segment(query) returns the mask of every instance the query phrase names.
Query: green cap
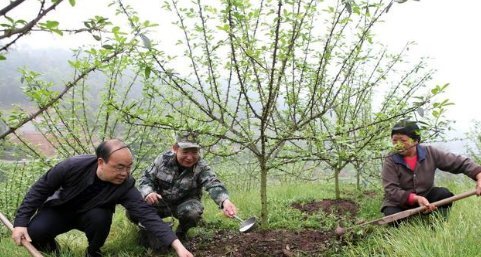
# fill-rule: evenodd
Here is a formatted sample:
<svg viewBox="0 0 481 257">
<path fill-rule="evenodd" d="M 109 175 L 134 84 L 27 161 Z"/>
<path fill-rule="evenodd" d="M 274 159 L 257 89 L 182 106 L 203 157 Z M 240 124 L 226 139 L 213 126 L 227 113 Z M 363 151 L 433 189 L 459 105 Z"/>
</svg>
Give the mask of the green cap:
<svg viewBox="0 0 481 257">
<path fill-rule="evenodd" d="M 198 141 L 198 134 L 194 132 L 182 132 L 178 134 L 176 138 L 176 142 L 179 146 L 181 148 L 201 148 L 201 147 Z"/>
</svg>

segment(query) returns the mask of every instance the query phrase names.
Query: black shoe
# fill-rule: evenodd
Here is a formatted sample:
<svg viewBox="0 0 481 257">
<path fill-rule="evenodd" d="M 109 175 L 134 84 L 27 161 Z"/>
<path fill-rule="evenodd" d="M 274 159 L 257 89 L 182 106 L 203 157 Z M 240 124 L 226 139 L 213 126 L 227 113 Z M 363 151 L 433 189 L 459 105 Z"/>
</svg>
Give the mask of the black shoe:
<svg viewBox="0 0 481 257">
<path fill-rule="evenodd" d="M 47 253 L 57 257 L 61 255 L 60 252 L 60 247 L 56 240 L 53 239 L 45 242 L 40 243 L 36 242 L 31 243 L 33 244 L 33 245 L 38 251 Z"/>
</svg>

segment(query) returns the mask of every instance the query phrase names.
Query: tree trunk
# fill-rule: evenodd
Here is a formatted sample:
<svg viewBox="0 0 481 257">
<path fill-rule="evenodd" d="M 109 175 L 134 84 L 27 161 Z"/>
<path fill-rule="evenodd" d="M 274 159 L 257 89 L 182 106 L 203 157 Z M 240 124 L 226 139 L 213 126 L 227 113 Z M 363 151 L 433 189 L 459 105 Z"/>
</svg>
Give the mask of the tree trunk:
<svg viewBox="0 0 481 257">
<path fill-rule="evenodd" d="M 340 193 L 339 180 L 339 176 L 341 169 L 337 169 L 336 168 L 334 177 L 335 179 L 335 193 L 336 199 L 340 199 Z"/>
<path fill-rule="evenodd" d="M 361 171 L 358 169 L 356 169 L 356 187 L 359 192 L 361 190 L 360 181 L 360 177 Z"/>
<path fill-rule="evenodd" d="M 260 164 L 261 172 L 261 184 L 260 188 L 261 202 L 261 227 L 265 228 L 267 226 L 268 216 L 268 211 L 267 190 L 267 175 L 268 171 L 267 169 L 264 161 L 263 160 Z"/>
</svg>

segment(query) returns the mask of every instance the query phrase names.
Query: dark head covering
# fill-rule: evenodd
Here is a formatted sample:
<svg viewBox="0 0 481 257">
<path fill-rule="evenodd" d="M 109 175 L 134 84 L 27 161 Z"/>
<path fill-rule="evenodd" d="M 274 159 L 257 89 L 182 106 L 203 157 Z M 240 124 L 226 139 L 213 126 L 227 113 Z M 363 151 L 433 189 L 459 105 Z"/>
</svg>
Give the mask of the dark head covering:
<svg viewBox="0 0 481 257">
<path fill-rule="evenodd" d="M 397 123 L 396 123 L 392 129 L 391 136 L 391 137 L 395 134 L 402 134 L 407 136 L 419 142 L 420 142 L 421 138 L 420 128 L 419 127 L 416 123 L 415 121 L 403 120 L 402 120 Z"/>
</svg>

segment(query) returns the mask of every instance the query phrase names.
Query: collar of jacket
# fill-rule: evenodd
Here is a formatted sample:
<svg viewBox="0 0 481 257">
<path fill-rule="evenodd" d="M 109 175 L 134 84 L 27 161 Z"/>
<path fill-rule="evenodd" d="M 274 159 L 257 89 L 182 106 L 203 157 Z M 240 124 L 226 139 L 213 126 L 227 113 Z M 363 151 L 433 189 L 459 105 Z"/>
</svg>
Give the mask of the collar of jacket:
<svg viewBox="0 0 481 257">
<path fill-rule="evenodd" d="M 418 160 L 419 162 L 423 161 L 426 157 L 426 148 L 418 144 L 416 147 L 417 154 Z M 399 164 L 403 165 L 407 167 L 406 162 L 405 164 L 404 158 L 403 156 L 397 153 L 393 155 L 394 162 L 397 164 Z"/>
</svg>

